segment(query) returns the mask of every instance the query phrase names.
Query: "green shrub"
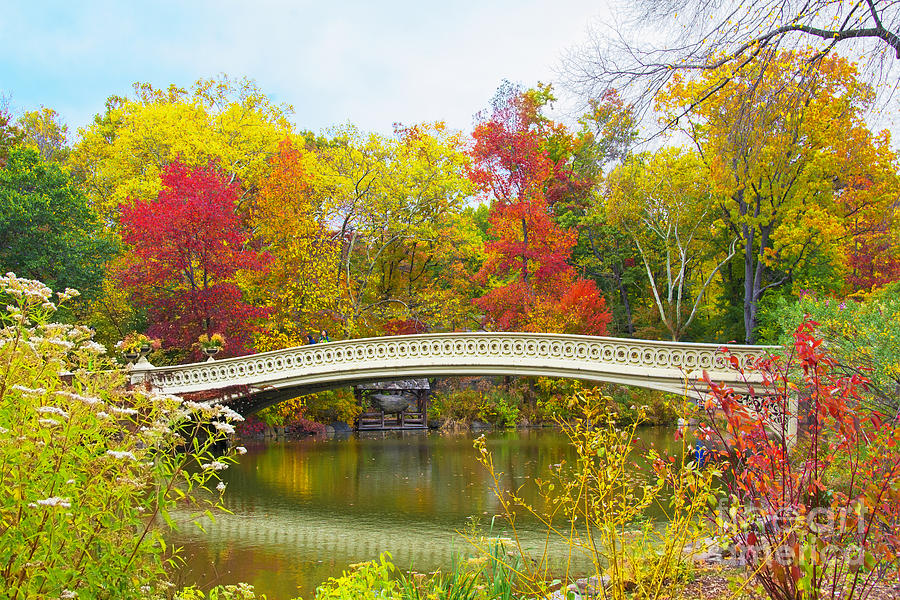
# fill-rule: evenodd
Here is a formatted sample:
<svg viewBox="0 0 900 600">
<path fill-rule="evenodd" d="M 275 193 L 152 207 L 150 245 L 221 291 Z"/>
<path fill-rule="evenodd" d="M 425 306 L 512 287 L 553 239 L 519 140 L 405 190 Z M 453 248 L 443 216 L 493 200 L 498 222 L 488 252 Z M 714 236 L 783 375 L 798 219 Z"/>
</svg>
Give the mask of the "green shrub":
<svg viewBox="0 0 900 600">
<path fill-rule="evenodd" d="M 4 598 L 143 598 L 168 592 L 166 573 L 173 556 L 163 539 L 163 526 L 175 527 L 219 507 L 224 485 L 212 487 L 217 471 L 227 467 L 230 459 L 213 457 L 209 449 L 233 430 L 230 422 L 241 417 L 214 403 L 183 402 L 178 398 L 124 389 L 124 376 L 86 328 L 49 322 L 56 308 L 50 290 L 38 282 L 16 278 L 11 274 L 0 278 L 0 321 L 4 327 L 0 331 L 0 587 Z M 59 299 L 63 302 L 77 293 L 68 289 Z M 196 435 L 201 429 L 213 432 L 208 435 Z"/>
<path fill-rule="evenodd" d="M 475 390 L 465 389 L 442 393 L 436 393 L 432 394 L 429 410 L 429 415 L 433 418 L 441 417 L 457 421 L 470 422 L 476 419 L 482 407 L 483 392 Z"/>
<path fill-rule="evenodd" d="M 517 391 L 508 391 L 502 388 L 494 388 L 482 396 L 481 405 L 478 411 L 478 418 L 498 427 L 514 427 L 519 420 L 520 408 L 523 402 L 522 394 Z"/>
<path fill-rule="evenodd" d="M 455 561 L 449 572 L 438 571 L 429 575 L 403 572 L 392 563 L 390 554 L 384 553 L 376 560 L 354 565 L 339 577 L 333 577 L 317 588 L 316 600 L 357 600 L 363 598 L 378 598 L 386 600 L 511 600 L 518 597 L 513 592 L 515 575 L 513 570 L 505 565 L 509 560 L 502 548 L 494 541 L 487 556 Z"/>
<path fill-rule="evenodd" d="M 184 588 L 178 591 L 173 600 L 266 600 L 266 595 L 256 595 L 253 586 L 245 583 L 241 583 L 236 585 L 225 585 L 217 586 L 205 593 L 201 590 L 195 587 Z"/>
<path fill-rule="evenodd" d="M 566 585 L 574 556 L 587 554 L 598 581 L 605 575 L 609 580 L 602 597 L 614 600 L 639 599 L 651 600 L 676 597 L 690 569 L 685 551 L 707 534 L 706 510 L 716 501 L 714 482 L 721 473 L 712 468 L 700 469 L 684 446 L 675 456 L 662 456 L 654 448 L 645 452 L 648 466 L 635 471 L 636 433 L 644 413 L 639 410 L 634 423 L 621 429 L 607 407 L 614 401 L 591 388 L 571 398 L 571 419 L 558 421 L 576 454 L 571 463 L 561 462 L 533 482 L 542 501 L 526 502 L 520 489 L 506 489 L 504 476 L 497 471 L 483 436 L 474 441 L 480 460 L 490 477 L 501 515 L 511 533 L 512 560 L 507 560 L 508 553 L 498 555 L 479 539 L 469 536 L 469 541 L 487 556 L 496 556 L 507 568 L 516 573 L 519 590 L 527 597 L 549 597 L 553 583 Z M 523 549 L 517 527 L 527 513 L 547 528 L 544 544 L 535 549 Z M 567 564 L 560 568 L 549 560 L 550 540 L 557 538 L 568 544 Z M 654 523 L 645 516 L 650 506 L 666 514 L 666 522 Z M 683 403 L 680 408 L 687 411 L 690 403 Z M 512 562 L 518 556 L 529 559 Z"/>
<path fill-rule="evenodd" d="M 361 598 L 381 598 L 387 600 L 401 600 L 400 587 L 396 579 L 398 571 L 391 561 L 391 556 L 387 553 L 382 553 L 379 559 L 351 566 L 351 570 L 343 572 L 342 576 L 330 578 L 316 589 L 316 600 L 357 600 Z"/>
<path fill-rule="evenodd" d="M 673 425 L 677 420 L 676 411 L 673 407 L 677 404 L 677 396 L 658 391 L 611 384 L 601 384 L 592 386 L 576 380 L 567 379 L 539 378 L 536 385 L 538 392 L 537 405 L 540 419 L 547 421 L 558 419 L 568 420 L 579 416 L 573 398 L 589 389 L 594 390 L 599 398 L 604 398 L 606 410 L 615 416 L 615 421 L 621 425 L 631 424 L 639 419 L 644 425 Z"/>
<path fill-rule="evenodd" d="M 336 421 L 340 421 L 352 424 L 359 415 L 362 409 L 353 392 L 352 388 L 342 388 L 334 390 L 330 390 L 302 397 L 304 418 L 326 424 Z"/>
<path fill-rule="evenodd" d="M 763 319 L 764 323 L 763 336 L 769 342 L 792 348 L 794 333 L 807 316 L 816 323 L 815 331 L 828 347 L 833 359 L 837 361 L 839 370 L 847 375 L 860 374 L 872 381 L 868 391 L 872 402 L 879 408 L 896 409 L 900 404 L 900 313 L 900 282 L 895 282 L 869 294 L 847 299 L 821 298 L 806 293 L 797 300 L 781 298 L 771 307 L 767 307 Z"/>
<path fill-rule="evenodd" d="M 429 407 L 429 417 L 434 418 L 442 417 L 455 422 L 469 423 L 475 420 L 480 420 L 498 427 L 507 427 L 514 426 L 518 422 L 523 402 L 522 394 L 518 389 L 507 390 L 501 387 L 494 387 L 485 392 L 471 389 L 457 390 L 446 393 L 436 393 L 432 395 Z"/>
</svg>

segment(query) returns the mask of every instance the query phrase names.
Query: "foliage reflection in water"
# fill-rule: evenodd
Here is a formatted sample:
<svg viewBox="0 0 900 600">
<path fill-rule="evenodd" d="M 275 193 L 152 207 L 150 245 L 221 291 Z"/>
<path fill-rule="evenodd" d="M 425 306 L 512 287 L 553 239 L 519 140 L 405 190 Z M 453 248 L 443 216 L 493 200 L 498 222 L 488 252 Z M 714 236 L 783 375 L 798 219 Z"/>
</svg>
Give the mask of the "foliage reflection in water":
<svg viewBox="0 0 900 600">
<path fill-rule="evenodd" d="M 207 585 L 247 581 L 274 600 L 298 595 L 311 599 L 316 585 L 351 564 L 376 558 L 380 552 L 390 551 L 397 565 L 427 572 L 451 564 L 454 554 L 470 552 L 468 544 L 456 531 L 469 531 L 473 519 L 487 529 L 498 509 L 486 471 L 477 463 L 472 444 L 475 435 L 408 432 L 384 432 L 344 438 L 295 441 L 253 446 L 222 476 L 227 485 L 225 504 L 234 515 L 221 515 L 203 531 L 186 530 L 170 541 L 185 548 L 186 565 L 182 573 L 183 582 Z M 508 486 L 518 487 L 547 472 L 550 466 L 573 457 L 564 435 L 552 429 L 492 432 L 485 435 L 498 469 L 503 471 Z M 641 431 L 642 443 L 674 448 L 671 429 L 647 428 Z M 532 486 L 526 485 L 522 492 L 528 500 L 538 501 Z M 539 528 L 523 528 L 534 535 L 535 545 L 541 536 Z"/>
</svg>

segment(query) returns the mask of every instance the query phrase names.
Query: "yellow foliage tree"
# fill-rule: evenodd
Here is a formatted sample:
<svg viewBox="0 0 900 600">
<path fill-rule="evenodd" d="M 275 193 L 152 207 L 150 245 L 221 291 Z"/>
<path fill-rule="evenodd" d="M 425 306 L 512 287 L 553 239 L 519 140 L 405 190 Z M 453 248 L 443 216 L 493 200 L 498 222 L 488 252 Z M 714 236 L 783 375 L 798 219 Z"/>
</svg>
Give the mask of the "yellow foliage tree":
<svg viewBox="0 0 900 600">
<path fill-rule="evenodd" d="M 129 198 L 155 197 L 160 190 L 160 171 L 176 157 L 190 167 L 205 167 L 212 159 L 223 170 L 241 180 L 245 197 L 254 193 L 268 170 L 268 159 L 277 152 L 279 142 L 292 135 L 292 127 L 287 118 L 291 107 L 273 104 L 249 79 L 234 80 L 222 75 L 219 79 L 198 80 L 189 91 L 173 85 L 162 91 L 146 83 L 135 83 L 133 97 L 112 96 L 108 99 L 105 113 L 96 116 L 93 123 L 79 131 L 80 138 L 71 156 L 72 169 L 83 178 L 85 188 L 98 211 L 111 223 L 116 223 L 117 207 Z"/>
<path fill-rule="evenodd" d="M 317 193 L 316 156 L 296 147 L 286 140 L 271 161 L 271 173 L 262 183 L 258 196 L 250 211 L 250 223 L 272 258 L 270 268 L 259 274 L 246 276 L 244 287 L 263 304 L 271 308 L 270 328 L 258 338 L 256 343 L 259 350 L 269 350 L 305 344 L 309 333 L 327 329 L 334 323 L 333 315 L 340 311 L 343 297 L 334 273 L 340 254 L 340 243 L 334 231 L 329 228 L 323 208 L 321 195 Z"/>
<path fill-rule="evenodd" d="M 372 335 L 386 331 L 396 333 L 409 329 L 453 328 L 461 326 L 471 308 L 458 291 L 472 285 L 464 264 L 478 254 L 482 243 L 472 223 L 462 218 L 462 210 L 474 191 L 466 175 L 468 160 L 462 149 L 462 136 L 448 132 L 441 122 L 397 129 L 394 138 L 363 134 L 352 126 L 333 131 L 331 142 L 317 150 L 323 208 L 341 246 L 338 260 L 333 266 L 333 276 L 343 296 L 336 318 L 346 336 Z"/>
<path fill-rule="evenodd" d="M 705 293 L 720 270 L 735 255 L 735 244 L 730 244 L 726 252 L 712 258 L 715 238 L 721 237 L 722 224 L 708 183 L 708 172 L 696 153 L 668 147 L 653 154 L 634 155 L 612 172 L 606 182 L 605 205 L 593 208 L 607 214 L 610 222 L 628 235 L 634 243 L 645 269 L 654 303 L 663 324 L 675 342 L 681 339 L 696 317 Z"/>
<path fill-rule="evenodd" d="M 749 343 L 755 340 L 760 300 L 767 291 L 788 282 L 827 278 L 843 281 L 842 239 L 845 233 L 840 209 L 835 205 L 835 191 L 845 173 L 867 170 L 863 157 L 872 155 L 858 147 L 847 153 L 843 139 L 873 140 L 855 133 L 866 130 L 861 114 L 873 97 L 871 89 L 858 80 L 856 66 L 845 59 L 833 56 L 821 58 L 816 69 L 807 68 L 813 57 L 803 53 L 782 52 L 775 61 L 754 63 L 736 73 L 727 73 L 727 84 L 710 97 L 708 82 L 722 79 L 721 69 L 707 70 L 690 79 L 678 74 L 657 101 L 665 120 L 684 114 L 686 105 L 694 108 L 678 121 L 680 129 L 692 138 L 708 168 L 714 193 L 719 197 L 724 222 L 738 240 L 739 252 L 743 260 L 743 296 L 744 336 Z"/>
</svg>

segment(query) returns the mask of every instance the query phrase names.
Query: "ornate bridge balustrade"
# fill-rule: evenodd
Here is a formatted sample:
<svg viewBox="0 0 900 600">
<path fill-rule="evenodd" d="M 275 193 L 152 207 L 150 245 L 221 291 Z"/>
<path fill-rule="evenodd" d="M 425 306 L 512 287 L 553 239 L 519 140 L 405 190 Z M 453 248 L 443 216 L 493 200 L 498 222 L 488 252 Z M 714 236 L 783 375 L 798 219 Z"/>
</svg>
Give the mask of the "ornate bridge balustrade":
<svg viewBox="0 0 900 600">
<path fill-rule="evenodd" d="M 727 382 L 740 389 L 743 383 L 716 344 L 682 343 L 556 334 L 488 332 L 469 332 L 397 336 L 330 342 L 208 362 L 156 368 L 148 364 L 137 364 L 132 373 L 132 382 L 147 381 L 158 391 L 175 394 L 239 387 L 244 390 L 236 400 L 235 408 L 247 414 L 295 396 L 359 383 L 425 377 L 493 375 L 546 376 L 629 385 L 698 397 L 703 395 L 702 371 L 707 370 L 715 381 Z M 744 365 L 774 348 L 761 346 L 729 346 L 729 351 Z"/>
</svg>

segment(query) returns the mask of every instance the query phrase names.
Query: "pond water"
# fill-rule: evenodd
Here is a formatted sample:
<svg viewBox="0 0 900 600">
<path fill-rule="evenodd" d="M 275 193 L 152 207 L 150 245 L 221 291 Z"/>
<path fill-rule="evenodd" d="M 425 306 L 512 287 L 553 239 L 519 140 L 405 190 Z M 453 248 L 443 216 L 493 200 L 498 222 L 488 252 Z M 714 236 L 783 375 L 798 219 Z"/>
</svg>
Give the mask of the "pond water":
<svg viewBox="0 0 900 600">
<path fill-rule="evenodd" d="M 451 565 L 454 555 L 468 552 L 470 546 L 458 532 L 470 530 L 473 518 L 486 529 L 499 509 L 487 472 L 477 462 L 473 445 L 474 433 L 448 434 L 433 432 L 376 432 L 331 439 L 314 439 L 250 445 L 238 464 L 224 472 L 226 506 L 235 514 L 219 516 L 202 531 L 187 527 L 169 540 L 183 548 L 186 564 L 181 573 L 181 583 L 208 586 L 246 581 L 273 600 L 297 597 L 313 598 L 316 585 L 353 564 L 376 558 L 383 551 L 392 553 L 396 565 L 424 572 Z M 497 470 L 503 472 L 506 488 L 516 488 L 548 473 L 550 466 L 573 457 L 563 433 L 550 429 L 491 432 L 485 435 Z M 672 429 L 644 428 L 640 435 L 643 444 L 666 448 L 673 446 Z M 524 536 L 539 540 L 539 529 L 526 521 Z M 522 493 L 533 498 L 533 486 L 526 485 Z"/>
</svg>

